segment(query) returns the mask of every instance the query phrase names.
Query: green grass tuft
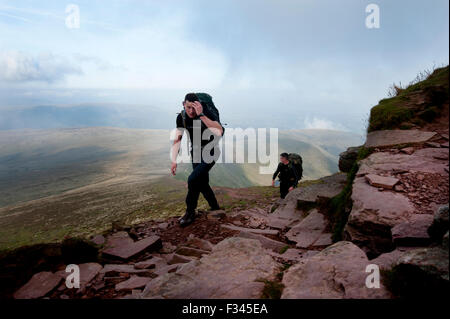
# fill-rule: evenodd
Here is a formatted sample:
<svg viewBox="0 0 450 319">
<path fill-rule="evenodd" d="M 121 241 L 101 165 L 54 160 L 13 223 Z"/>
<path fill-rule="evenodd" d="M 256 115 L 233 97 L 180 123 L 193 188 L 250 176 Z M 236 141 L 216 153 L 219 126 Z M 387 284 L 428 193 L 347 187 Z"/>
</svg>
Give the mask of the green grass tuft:
<svg viewBox="0 0 450 319">
<path fill-rule="evenodd" d="M 368 132 L 377 130 L 398 129 L 409 129 L 416 125 L 420 127 L 438 117 L 441 113 L 442 105 L 448 100 L 449 78 L 449 66 L 434 70 L 425 77 L 420 77 L 421 81 L 414 82 L 405 88 L 396 87 L 395 94 L 390 98 L 381 100 L 378 105 L 373 107 L 370 112 Z M 420 99 L 426 99 L 420 103 Z"/>
</svg>

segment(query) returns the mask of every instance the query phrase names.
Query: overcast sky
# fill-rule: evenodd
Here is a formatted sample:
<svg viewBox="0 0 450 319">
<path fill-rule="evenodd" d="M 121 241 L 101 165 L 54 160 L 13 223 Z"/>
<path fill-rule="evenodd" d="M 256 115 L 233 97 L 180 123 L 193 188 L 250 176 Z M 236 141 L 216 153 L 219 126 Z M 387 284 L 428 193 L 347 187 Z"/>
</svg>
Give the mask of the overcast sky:
<svg viewBox="0 0 450 319">
<path fill-rule="evenodd" d="M 142 0 L 74 1 L 0 1 L 0 95 L 1 106 L 39 102 L 62 104 L 89 102 L 109 102 L 149 104 L 177 111 L 184 93 L 191 91 L 206 91 L 212 93 L 224 117 L 241 126 L 256 112 L 268 119 L 279 114 L 285 128 L 333 128 L 360 132 L 369 109 L 386 95 L 389 85 L 393 82 L 407 83 L 421 70 L 448 63 L 449 53 L 449 0 L 383 0 L 374 1 L 351 0 L 220 0 L 146 1 Z M 380 9 L 380 29 L 366 28 L 366 5 L 376 3 Z M 71 3 L 78 5 L 80 12 L 80 28 L 68 28 L 66 6 Z"/>
</svg>

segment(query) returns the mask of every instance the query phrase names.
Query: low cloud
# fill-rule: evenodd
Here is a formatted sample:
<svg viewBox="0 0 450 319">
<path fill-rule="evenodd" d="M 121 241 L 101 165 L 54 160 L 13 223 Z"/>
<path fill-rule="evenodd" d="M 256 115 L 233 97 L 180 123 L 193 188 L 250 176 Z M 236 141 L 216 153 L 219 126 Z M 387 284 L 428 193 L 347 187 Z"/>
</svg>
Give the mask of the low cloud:
<svg viewBox="0 0 450 319">
<path fill-rule="evenodd" d="M 326 119 L 314 117 L 312 119 L 308 117 L 304 120 L 304 128 L 307 129 L 324 129 L 333 130 L 346 131 L 349 130 L 342 125 Z"/>
<path fill-rule="evenodd" d="M 32 56 L 18 51 L 8 51 L 6 52 L 0 52 L 0 81 L 17 83 L 18 82 L 41 82 L 52 83 L 62 81 L 69 75 L 81 75 L 83 72 L 80 66 L 61 56 L 53 54 L 47 54 L 43 53 L 36 56 Z"/>
</svg>

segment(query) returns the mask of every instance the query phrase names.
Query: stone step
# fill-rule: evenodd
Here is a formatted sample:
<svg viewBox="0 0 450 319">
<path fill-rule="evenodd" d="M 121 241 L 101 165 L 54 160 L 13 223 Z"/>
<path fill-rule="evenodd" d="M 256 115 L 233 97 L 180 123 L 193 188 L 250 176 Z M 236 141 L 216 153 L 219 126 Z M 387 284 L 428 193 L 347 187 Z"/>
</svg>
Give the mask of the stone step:
<svg viewBox="0 0 450 319">
<path fill-rule="evenodd" d="M 45 271 L 34 274 L 30 280 L 23 286 L 16 291 L 13 296 L 16 299 L 34 299 L 42 297 L 57 287 L 58 285 L 63 279 L 58 273 L 46 272 Z"/>
<path fill-rule="evenodd" d="M 105 244 L 105 248 L 102 250 L 102 254 L 106 257 L 110 257 L 125 260 L 129 259 L 138 255 L 144 252 L 149 252 L 157 250 L 162 248 L 162 243 L 160 237 L 156 236 L 151 236 L 138 241 L 134 242 L 125 231 L 115 233 L 108 237 Z"/>
<path fill-rule="evenodd" d="M 237 237 L 253 239 L 260 241 L 260 242 L 264 248 L 272 250 L 275 252 L 280 252 L 280 250 L 287 246 L 287 244 L 282 242 L 271 239 L 266 237 L 262 235 L 252 233 L 243 231 L 241 231 L 237 236 Z"/>
<path fill-rule="evenodd" d="M 141 276 L 154 277 L 153 272 L 155 272 L 151 269 L 136 269 L 134 265 L 132 264 L 106 264 L 100 272 L 101 273 L 105 275 L 103 276 L 109 277 L 113 277 L 117 276 L 122 273 L 133 274 L 138 274 Z"/>
<path fill-rule="evenodd" d="M 364 146 L 368 148 L 370 147 L 377 148 L 393 146 L 401 144 L 413 144 L 422 143 L 426 142 L 432 138 L 438 133 L 434 132 L 430 132 L 415 130 L 380 130 L 368 133 L 366 138 L 366 142 Z"/>
<path fill-rule="evenodd" d="M 130 278 L 115 285 L 115 290 L 118 291 L 131 291 L 132 289 L 136 289 L 145 287 L 149 282 L 152 278 L 136 276 L 131 276 Z"/>
<path fill-rule="evenodd" d="M 286 233 L 286 237 L 291 241 L 295 242 L 298 248 L 307 248 L 313 245 L 322 235 L 326 228 L 327 224 L 326 220 L 323 214 L 320 214 L 317 209 L 313 209 L 307 217 L 299 223 L 293 227 Z M 326 237 L 322 237 L 321 242 L 327 239 Z M 323 235 L 328 237 L 329 235 Z"/>
<path fill-rule="evenodd" d="M 279 231 L 278 230 L 266 229 L 257 229 L 241 227 L 233 225 L 227 224 L 222 224 L 221 227 L 224 228 L 236 231 L 248 232 L 257 234 L 272 235 L 278 235 L 279 233 Z"/>
</svg>

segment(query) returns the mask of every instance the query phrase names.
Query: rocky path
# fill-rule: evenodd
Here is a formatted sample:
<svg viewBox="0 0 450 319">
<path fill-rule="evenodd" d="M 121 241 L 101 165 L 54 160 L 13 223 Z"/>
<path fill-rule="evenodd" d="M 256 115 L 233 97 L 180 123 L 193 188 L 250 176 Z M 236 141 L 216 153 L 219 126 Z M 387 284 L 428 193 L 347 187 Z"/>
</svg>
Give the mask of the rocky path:
<svg viewBox="0 0 450 319">
<path fill-rule="evenodd" d="M 79 265 L 81 276 L 81 288 L 75 289 L 66 287 L 64 266 L 60 271 L 37 273 L 22 287 L 15 293 L 14 298 L 214 298 L 262 298 L 268 285 L 281 282 L 283 272 L 287 267 L 315 254 L 332 243 L 326 218 L 319 210 L 320 206 L 341 191 L 345 182 L 345 174 L 337 174 L 310 185 L 296 189 L 284 200 L 279 200 L 271 205 L 226 213 L 224 211 L 200 212 L 196 222 L 185 228 L 179 228 L 176 217 L 160 223 L 152 222 L 115 232 L 105 237 L 99 235 L 92 238 L 93 242 L 101 247 L 101 263 L 86 263 Z"/>
<path fill-rule="evenodd" d="M 352 206 L 345 229 L 344 241 L 332 242 L 330 215 L 328 210 L 330 200 L 342 192 L 347 182 L 347 174 L 339 173 L 302 185 L 293 191 L 283 200 L 278 200 L 269 205 L 230 211 L 199 212 L 196 221 L 186 228 L 179 228 L 176 217 L 158 222 L 149 222 L 117 230 L 107 236 L 97 235 L 90 240 L 100 249 L 99 261 L 80 264 L 80 288 L 68 288 L 65 281 L 67 274 L 63 264 L 57 272 L 45 271 L 34 274 L 29 281 L 15 292 L 14 298 L 52 298 L 61 299 L 84 298 L 392 298 L 392 293 L 382 283 L 375 289 L 366 287 L 367 265 L 374 264 L 389 272 L 394 266 L 406 278 L 411 274 L 423 273 L 424 278 L 436 283 L 435 287 L 448 287 L 448 203 L 449 187 L 448 164 L 448 129 L 439 133 L 414 130 L 406 131 L 381 131 L 368 134 L 365 146 L 373 152 L 358 163 L 358 170 L 352 184 Z M 341 167 L 350 167 L 359 148 L 351 148 L 341 156 Z"/>
</svg>

